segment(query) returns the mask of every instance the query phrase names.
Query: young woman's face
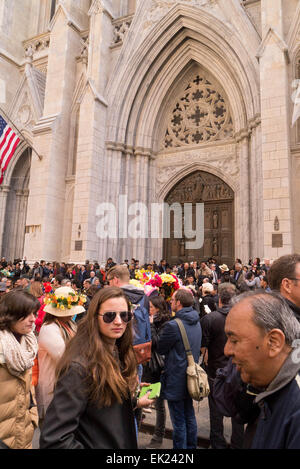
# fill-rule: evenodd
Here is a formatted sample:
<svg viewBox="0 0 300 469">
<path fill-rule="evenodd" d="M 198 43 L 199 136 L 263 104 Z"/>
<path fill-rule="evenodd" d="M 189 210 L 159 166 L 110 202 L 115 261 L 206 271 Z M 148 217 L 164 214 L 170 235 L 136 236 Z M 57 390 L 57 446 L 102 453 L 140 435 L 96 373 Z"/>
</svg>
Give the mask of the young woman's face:
<svg viewBox="0 0 300 469">
<path fill-rule="evenodd" d="M 101 334 L 112 341 L 120 338 L 124 333 L 126 329 L 128 323 L 124 322 L 121 318 L 119 313 L 123 312 L 128 311 L 128 306 L 126 300 L 123 298 L 118 297 L 109 299 L 102 303 L 99 311 L 98 312 L 98 320 L 99 330 Z M 105 318 L 102 316 L 107 312 L 115 312 L 117 313 L 113 321 L 109 323 L 105 322 Z"/>
<path fill-rule="evenodd" d="M 149 312 L 151 316 L 157 314 L 159 310 L 159 308 L 155 307 L 151 301 L 149 303 Z"/>
<path fill-rule="evenodd" d="M 36 314 L 32 313 L 25 318 L 20 320 L 16 322 L 11 326 L 12 332 L 22 335 L 24 335 L 28 334 L 33 331 L 33 326 L 35 322 L 36 318 Z"/>
</svg>

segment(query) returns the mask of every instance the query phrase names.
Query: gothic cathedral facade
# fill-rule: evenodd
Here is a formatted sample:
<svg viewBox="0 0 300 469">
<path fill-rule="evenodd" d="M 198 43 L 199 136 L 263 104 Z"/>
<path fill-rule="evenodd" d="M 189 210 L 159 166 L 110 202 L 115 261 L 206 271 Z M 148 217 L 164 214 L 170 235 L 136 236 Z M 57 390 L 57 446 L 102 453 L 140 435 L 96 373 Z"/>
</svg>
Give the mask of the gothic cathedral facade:
<svg viewBox="0 0 300 469">
<path fill-rule="evenodd" d="M 14 155 L 0 188 L 0 235 L 1 255 L 11 260 L 25 256 L 28 261 L 40 260 L 82 263 L 87 259 L 102 262 L 110 256 L 119 262 L 133 257 L 143 262 L 166 258 L 171 263 L 187 260 L 201 260 L 213 256 L 220 262 L 230 263 L 237 257 L 245 262 L 254 257 L 274 259 L 284 254 L 300 251 L 300 119 L 292 123 L 300 75 L 300 0 L 1 0 L 0 5 L 0 107 L 27 139 Z M 174 215 L 169 238 L 150 234 L 151 216 L 150 211 L 140 219 L 140 236 L 129 235 L 130 215 L 140 216 L 144 208 L 175 204 L 182 208 L 186 204 L 204 204 L 204 243 L 195 250 L 188 249 L 184 229 L 178 237 Z M 116 220 L 117 231 L 103 236 L 104 204 L 113 211 L 106 221 Z"/>
</svg>

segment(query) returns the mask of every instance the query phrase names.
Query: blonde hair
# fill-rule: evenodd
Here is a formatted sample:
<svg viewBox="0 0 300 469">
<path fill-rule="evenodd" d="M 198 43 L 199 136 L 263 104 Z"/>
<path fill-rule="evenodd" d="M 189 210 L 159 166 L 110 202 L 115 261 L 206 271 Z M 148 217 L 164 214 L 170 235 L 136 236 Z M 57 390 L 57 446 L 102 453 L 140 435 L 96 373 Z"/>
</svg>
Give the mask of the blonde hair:
<svg viewBox="0 0 300 469">
<path fill-rule="evenodd" d="M 32 282 L 29 289 L 29 293 L 30 293 L 37 298 L 40 298 L 43 294 L 42 284 L 38 281 L 33 281 L 35 282 Z"/>
<path fill-rule="evenodd" d="M 124 282 L 129 282 L 130 280 L 130 276 L 129 271 L 127 265 L 116 265 L 109 269 L 107 273 L 107 281 L 109 278 L 111 279 L 116 277 L 117 278 Z"/>
</svg>

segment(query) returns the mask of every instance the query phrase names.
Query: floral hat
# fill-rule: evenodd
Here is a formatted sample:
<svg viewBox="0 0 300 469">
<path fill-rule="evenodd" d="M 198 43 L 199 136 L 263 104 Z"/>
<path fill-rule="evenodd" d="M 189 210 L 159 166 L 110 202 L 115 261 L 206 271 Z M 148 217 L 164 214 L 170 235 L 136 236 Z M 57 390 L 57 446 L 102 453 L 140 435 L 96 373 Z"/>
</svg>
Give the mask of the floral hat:
<svg viewBox="0 0 300 469">
<path fill-rule="evenodd" d="M 135 279 L 139 281 L 142 285 L 145 285 L 150 279 L 154 277 L 155 273 L 155 272 L 151 270 L 141 269 L 140 269 L 135 271 Z"/>
<path fill-rule="evenodd" d="M 45 304 L 44 311 L 55 316 L 60 317 L 72 316 L 78 314 L 85 312 L 84 304 L 86 303 L 86 295 L 77 294 L 72 288 L 68 287 L 59 287 L 53 292 L 46 292 L 46 295 L 44 301 Z"/>
<path fill-rule="evenodd" d="M 149 285 L 153 287 L 157 287 L 160 293 L 163 293 L 166 301 L 169 301 L 176 290 L 180 288 L 180 283 L 176 275 L 174 274 L 168 274 L 164 273 L 162 274 L 155 274 L 153 278 L 152 279 L 148 281 L 146 285 Z"/>
</svg>

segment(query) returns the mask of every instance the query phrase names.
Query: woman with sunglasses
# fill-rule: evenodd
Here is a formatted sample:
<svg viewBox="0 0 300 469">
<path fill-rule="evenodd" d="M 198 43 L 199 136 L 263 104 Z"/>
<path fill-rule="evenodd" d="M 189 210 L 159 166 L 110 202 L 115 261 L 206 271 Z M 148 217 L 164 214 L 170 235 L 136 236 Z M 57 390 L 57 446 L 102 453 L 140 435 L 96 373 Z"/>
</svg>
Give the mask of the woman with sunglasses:
<svg viewBox="0 0 300 469">
<path fill-rule="evenodd" d="M 137 444 L 133 409 L 150 405 L 154 401 L 147 398 L 148 394 L 139 399 L 134 396 L 137 386 L 136 360 L 132 346 L 131 305 L 121 289 L 116 287 L 108 287 L 99 291 L 92 299 L 86 316 L 78 325 L 77 334 L 68 344 L 57 369 L 57 381 L 53 399 L 47 411 L 40 439 L 40 449 L 136 449 Z"/>
</svg>

